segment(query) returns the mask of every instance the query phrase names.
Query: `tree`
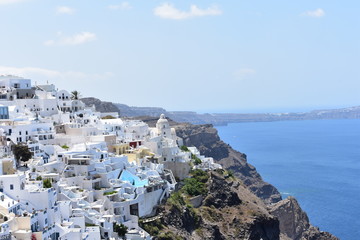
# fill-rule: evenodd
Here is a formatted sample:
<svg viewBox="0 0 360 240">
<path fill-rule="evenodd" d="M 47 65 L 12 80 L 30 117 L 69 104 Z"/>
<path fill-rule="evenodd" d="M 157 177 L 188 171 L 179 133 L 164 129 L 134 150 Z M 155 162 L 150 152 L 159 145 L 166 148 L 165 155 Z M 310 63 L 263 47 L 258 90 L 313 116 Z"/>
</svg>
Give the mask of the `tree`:
<svg viewBox="0 0 360 240">
<path fill-rule="evenodd" d="M 80 92 L 76 90 L 75 90 L 71 92 L 71 99 L 76 100 L 78 100 L 80 97 Z"/>
<path fill-rule="evenodd" d="M 117 233 L 118 233 L 118 234 L 121 238 L 122 236 L 124 240 L 125 238 L 125 234 L 127 233 L 128 227 L 124 226 L 126 225 L 120 224 L 116 224 L 114 221 L 113 226 L 113 231 Z"/>
<path fill-rule="evenodd" d="M 12 150 L 18 167 L 20 165 L 20 161 L 25 162 L 27 162 L 30 158 L 31 160 L 32 154 L 29 149 L 27 145 L 22 143 L 17 143 L 19 144 L 14 145 Z"/>
</svg>

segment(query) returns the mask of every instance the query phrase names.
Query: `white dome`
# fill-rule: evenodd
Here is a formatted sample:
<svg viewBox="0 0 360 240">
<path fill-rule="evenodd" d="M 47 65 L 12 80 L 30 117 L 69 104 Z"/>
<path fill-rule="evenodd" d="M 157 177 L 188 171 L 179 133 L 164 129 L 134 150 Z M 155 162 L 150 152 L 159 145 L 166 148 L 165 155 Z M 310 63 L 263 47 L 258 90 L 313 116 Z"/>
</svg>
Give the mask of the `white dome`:
<svg viewBox="0 0 360 240">
<path fill-rule="evenodd" d="M 161 113 L 159 120 L 158 119 L 157 123 L 167 123 L 168 121 L 163 113 L 162 115 Z"/>
</svg>

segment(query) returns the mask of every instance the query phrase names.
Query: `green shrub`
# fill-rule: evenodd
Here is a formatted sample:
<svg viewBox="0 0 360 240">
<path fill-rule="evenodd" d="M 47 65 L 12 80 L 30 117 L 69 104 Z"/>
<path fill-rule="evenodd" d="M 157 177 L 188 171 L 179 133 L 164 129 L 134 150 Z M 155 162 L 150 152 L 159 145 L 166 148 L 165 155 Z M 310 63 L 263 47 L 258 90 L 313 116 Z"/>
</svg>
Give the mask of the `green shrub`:
<svg viewBox="0 0 360 240">
<path fill-rule="evenodd" d="M 43 187 L 46 188 L 51 188 L 52 186 L 51 180 L 49 179 L 44 179 L 43 182 Z"/>
<path fill-rule="evenodd" d="M 232 170 L 227 170 L 228 176 L 228 177 L 233 178 L 234 178 L 234 172 Z"/>
<path fill-rule="evenodd" d="M 189 152 L 189 148 L 188 150 L 187 146 L 184 145 L 180 147 L 181 150 L 187 152 Z"/>
<path fill-rule="evenodd" d="M 156 220 L 152 222 L 146 223 L 142 223 L 140 220 L 139 223 L 140 227 L 142 228 L 152 236 L 157 236 L 164 228 L 164 227 L 159 219 Z"/>
<path fill-rule="evenodd" d="M 195 169 L 194 171 L 193 169 L 190 173 L 191 176 L 200 182 L 205 183 L 208 181 L 209 177 L 208 173 L 200 169 Z"/>
<path fill-rule="evenodd" d="M 41 176 L 37 176 L 36 179 L 37 181 L 41 181 L 42 179 L 42 177 Z"/>
<path fill-rule="evenodd" d="M 69 146 L 68 146 L 65 144 L 61 146 L 63 149 L 68 150 L 69 148 Z"/>
<path fill-rule="evenodd" d="M 196 157 L 194 161 L 194 164 L 197 165 L 201 164 L 203 162 L 198 158 Z"/>
<path fill-rule="evenodd" d="M 209 177 L 208 173 L 202 170 L 198 169 L 190 171 L 191 178 L 184 179 L 184 185 L 182 189 L 184 192 L 191 196 L 194 196 L 207 193 L 206 182 L 207 182 Z"/>
<path fill-rule="evenodd" d="M 193 178 L 189 178 L 184 180 L 185 184 L 183 188 L 183 189 L 188 195 L 192 196 L 196 196 L 202 194 L 206 194 L 207 192 L 206 186 L 205 183 L 201 182 L 197 179 Z"/>
<path fill-rule="evenodd" d="M 202 163 L 201 159 L 199 159 L 196 155 L 192 154 L 191 157 L 193 160 L 195 165 L 198 165 Z"/>
<path fill-rule="evenodd" d="M 179 191 L 177 192 L 172 193 L 167 201 L 167 203 L 169 203 L 171 205 L 175 206 L 180 209 L 181 207 L 181 206 L 185 205 L 185 201 L 183 197 L 182 197 L 180 192 Z"/>
<path fill-rule="evenodd" d="M 104 196 L 109 195 L 116 193 L 118 192 L 116 191 L 112 191 L 108 192 L 104 192 L 103 195 L 106 195 Z"/>
</svg>

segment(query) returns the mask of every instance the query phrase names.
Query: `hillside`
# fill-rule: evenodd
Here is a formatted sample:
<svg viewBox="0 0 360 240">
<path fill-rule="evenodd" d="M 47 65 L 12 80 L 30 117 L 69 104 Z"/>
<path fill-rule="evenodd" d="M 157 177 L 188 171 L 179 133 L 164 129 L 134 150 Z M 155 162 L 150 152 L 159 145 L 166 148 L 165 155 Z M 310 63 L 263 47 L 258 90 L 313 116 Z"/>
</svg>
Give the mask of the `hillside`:
<svg viewBox="0 0 360 240">
<path fill-rule="evenodd" d="M 297 202 L 294 198 L 288 198 L 270 206 L 266 204 L 252 193 L 248 189 L 242 182 L 228 175 L 227 171 L 221 170 L 209 172 L 206 177 L 197 173 L 190 179 L 197 179 L 204 182 L 206 191 L 201 195 L 193 197 L 186 191 L 187 183 L 177 192 L 172 195 L 158 210 L 158 217 L 141 221 L 141 226 L 158 240 L 173 239 L 191 239 L 195 240 L 208 239 L 216 240 L 221 239 L 282 240 L 339 240 L 327 232 L 322 232 L 318 229 L 310 225 L 307 215 L 301 209 Z"/>
<path fill-rule="evenodd" d="M 338 109 L 316 110 L 308 112 L 296 113 L 217 113 L 210 114 L 208 113 L 201 114 L 190 111 L 168 111 L 162 108 L 156 107 L 134 107 L 123 104 L 104 102 L 92 97 L 82 99 L 88 106 L 95 105 L 97 109 L 100 109 L 104 111 L 115 112 L 113 111 L 119 112 L 122 117 L 137 117 L 144 116 L 157 117 L 163 113 L 171 119 L 177 122 L 185 122 L 195 124 L 202 124 L 225 125 L 229 123 L 250 122 L 263 122 L 274 121 L 297 120 L 307 120 L 330 119 L 356 119 L 360 118 L 360 106 Z"/>
</svg>

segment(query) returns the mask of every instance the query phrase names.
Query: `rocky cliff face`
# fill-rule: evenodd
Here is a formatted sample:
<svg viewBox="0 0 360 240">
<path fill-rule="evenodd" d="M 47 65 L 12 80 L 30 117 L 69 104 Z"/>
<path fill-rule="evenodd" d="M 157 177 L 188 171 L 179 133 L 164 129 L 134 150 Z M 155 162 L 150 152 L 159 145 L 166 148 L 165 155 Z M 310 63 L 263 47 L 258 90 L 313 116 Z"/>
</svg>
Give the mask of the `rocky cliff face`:
<svg viewBox="0 0 360 240">
<path fill-rule="evenodd" d="M 187 203 L 186 196 L 182 193 L 183 204 L 176 202 L 171 198 L 167 202 L 160 210 L 162 217 L 156 222 L 152 222 L 143 224 L 144 228 L 149 231 L 153 231 L 155 225 L 158 231 L 151 233 L 157 239 L 192 239 L 196 240 L 205 239 L 236 239 L 267 240 L 279 240 L 280 236 L 279 221 L 268 212 L 265 205 L 261 200 L 246 189 L 239 180 L 226 178 L 223 174 L 217 172 L 211 172 L 209 180 L 207 182 L 208 194 L 204 194 L 204 199 L 201 205 L 197 209 Z"/>
<path fill-rule="evenodd" d="M 301 208 L 295 198 L 291 197 L 282 201 L 278 190 L 273 186 L 263 181 L 261 177 L 254 167 L 247 162 L 246 155 L 233 149 L 219 138 L 217 131 L 212 125 L 201 125 L 180 124 L 174 125 L 178 136 L 183 138 L 185 146 L 196 146 L 202 154 L 213 157 L 217 162 L 221 163 L 224 168 L 234 171 L 235 176 L 239 178 L 244 186 L 263 201 L 267 208 L 270 215 L 279 221 L 280 235 L 280 240 L 336 240 L 337 238 L 329 233 L 321 231 L 310 224 L 307 214 Z M 238 238 L 242 240 L 247 238 Z"/>
<path fill-rule="evenodd" d="M 298 203 L 296 199 L 292 197 L 288 197 L 288 198 L 277 203 L 269 207 L 269 212 L 278 219 L 280 223 L 281 239 L 284 240 L 337 240 L 339 239 L 327 232 L 323 232 L 318 229 L 310 224 L 309 219 L 307 215 L 301 208 Z"/>
<path fill-rule="evenodd" d="M 86 98 L 82 98 L 81 101 L 82 101 L 86 104 L 85 105 L 90 107 L 94 105 L 97 111 L 102 112 L 116 112 L 120 113 L 119 109 L 111 102 L 108 102 L 102 101 L 96 98 L 90 97 Z"/>
<path fill-rule="evenodd" d="M 211 156 L 225 168 L 234 172 L 235 176 L 242 180 L 247 187 L 257 196 L 264 200 L 267 204 L 277 202 L 281 200 L 281 196 L 277 189 L 270 184 L 263 181 L 261 177 L 253 166 L 247 162 L 246 155 L 235 150 L 221 140 L 217 134 L 217 130 L 210 125 L 202 125 L 180 124 L 175 126 L 177 135 L 183 139 L 186 146 L 194 146 L 198 148 L 201 153 L 206 156 Z"/>
<path fill-rule="evenodd" d="M 280 225 L 281 233 L 286 237 L 294 240 L 298 240 L 302 237 L 303 233 L 309 229 L 310 225 L 309 220 L 305 212 L 303 212 L 298 203 L 294 198 L 290 197 L 286 199 L 275 204 L 270 207 L 270 212 L 280 220 Z"/>
</svg>

